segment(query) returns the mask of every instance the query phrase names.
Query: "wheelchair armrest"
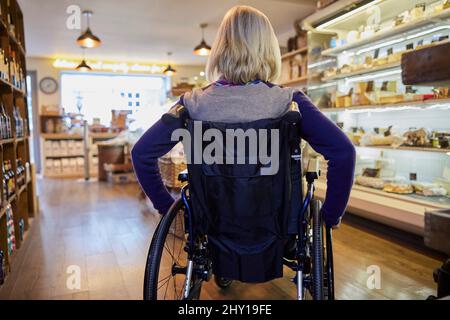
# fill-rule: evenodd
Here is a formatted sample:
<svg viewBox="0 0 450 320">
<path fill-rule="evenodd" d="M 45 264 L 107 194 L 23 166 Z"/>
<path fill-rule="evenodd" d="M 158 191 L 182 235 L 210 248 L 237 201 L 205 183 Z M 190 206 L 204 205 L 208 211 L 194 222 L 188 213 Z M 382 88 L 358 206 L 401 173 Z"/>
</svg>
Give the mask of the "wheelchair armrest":
<svg viewBox="0 0 450 320">
<path fill-rule="evenodd" d="M 187 169 L 185 170 L 184 170 L 178 174 L 178 180 L 181 182 L 187 182 L 188 180 L 188 173 Z"/>
<path fill-rule="evenodd" d="M 306 179 L 308 183 L 312 183 L 313 181 L 318 179 L 320 175 L 320 160 L 317 158 L 313 158 L 315 159 L 309 159 L 306 174 Z"/>
<path fill-rule="evenodd" d="M 300 122 L 301 122 L 302 119 L 297 102 L 293 101 L 292 101 L 289 103 L 288 110 L 284 116 L 285 119 L 292 124 L 296 124 Z"/>
</svg>

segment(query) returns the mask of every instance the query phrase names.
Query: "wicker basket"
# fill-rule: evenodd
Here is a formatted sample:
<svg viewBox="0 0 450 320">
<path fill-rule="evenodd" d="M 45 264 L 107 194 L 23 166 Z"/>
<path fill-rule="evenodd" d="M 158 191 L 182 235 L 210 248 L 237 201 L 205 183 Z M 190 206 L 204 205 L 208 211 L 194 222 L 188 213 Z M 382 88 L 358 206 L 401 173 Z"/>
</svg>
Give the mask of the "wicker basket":
<svg viewBox="0 0 450 320">
<path fill-rule="evenodd" d="M 187 166 L 185 162 L 179 161 L 174 161 L 170 156 L 165 156 L 158 159 L 159 168 L 161 173 L 162 179 L 166 187 L 173 188 L 180 188 L 185 185 L 178 180 L 178 176 L 181 171 L 186 170 Z"/>
</svg>

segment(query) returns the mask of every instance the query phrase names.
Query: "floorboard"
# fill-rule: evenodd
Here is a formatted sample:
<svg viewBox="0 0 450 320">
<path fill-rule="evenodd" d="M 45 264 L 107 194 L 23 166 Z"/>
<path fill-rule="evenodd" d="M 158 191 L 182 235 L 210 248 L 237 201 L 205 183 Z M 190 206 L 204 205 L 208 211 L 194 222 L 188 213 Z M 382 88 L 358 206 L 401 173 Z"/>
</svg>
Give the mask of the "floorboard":
<svg viewBox="0 0 450 320">
<path fill-rule="evenodd" d="M 153 232 L 159 220 L 158 215 L 146 209 L 138 199 L 139 189 L 134 185 L 115 185 L 74 180 L 59 180 L 43 179 L 38 182 L 41 213 L 34 221 L 26 242 L 18 252 L 12 272 L 0 290 L 0 299 L 141 299 L 145 259 Z M 439 257 L 379 233 L 371 231 L 354 223 L 345 224 L 345 219 L 342 227 L 334 233 L 336 292 L 337 299 L 425 299 L 436 291 L 431 272 L 441 264 Z M 251 285 L 236 282 L 227 290 L 219 290 L 212 281 L 203 287 L 202 299 L 294 299 L 295 287 L 290 281 L 292 273 L 287 271 L 284 277 L 265 284 Z M 378 266 L 381 273 L 381 289 L 368 289 L 367 282 L 370 275 L 366 269 L 371 266 Z M 81 287 L 68 289 L 67 282 L 69 275 L 66 270 L 73 265 L 81 271 Z"/>
</svg>

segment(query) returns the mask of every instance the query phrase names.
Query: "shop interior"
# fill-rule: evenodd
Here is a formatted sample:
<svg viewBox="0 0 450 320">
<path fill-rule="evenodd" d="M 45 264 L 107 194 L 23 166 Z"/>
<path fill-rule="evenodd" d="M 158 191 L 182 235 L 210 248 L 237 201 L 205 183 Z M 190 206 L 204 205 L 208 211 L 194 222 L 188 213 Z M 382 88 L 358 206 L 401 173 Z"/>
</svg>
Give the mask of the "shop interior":
<svg viewBox="0 0 450 320">
<path fill-rule="evenodd" d="M 450 34 L 450 1 L 446 0 L 230 0 L 220 1 L 136 0 L 125 5 L 118 1 L 0 0 L 0 160 L 3 177 L 0 218 L 0 299 L 51 299 L 62 300 L 141 299 L 147 253 L 160 216 L 141 190 L 133 171 L 130 151 L 140 136 L 188 91 L 208 85 L 205 67 L 210 49 L 223 16 L 229 8 L 239 4 L 250 5 L 264 12 L 272 23 L 279 40 L 282 57 L 282 72 L 277 84 L 302 90 L 322 112 L 340 127 L 355 145 L 357 156 L 354 184 L 342 226 L 333 233 L 336 300 L 365 299 L 424 300 L 437 293 L 433 271 L 440 267 L 450 253 L 450 228 L 443 237 L 436 226 L 450 226 L 450 70 L 446 80 L 434 83 L 414 82 L 405 70 L 408 61 L 404 57 L 423 49 L 448 45 Z M 236 283 L 225 291 L 208 281 L 202 290 L 201 299 L 296 299 L 295 287 L 291 285 L 292 273 L 286 270 L 283 278 L 261 284 Z M 176 196 L 182 186 L 177 174 L 186 168 L 182 148 L 177 147 L 159 160 L 161 175 L 167 188 Z M 316 197 L 325 198 L 327 161 L 305 144 L 303 158 L 320 158 L 321 176 L 316 185 Z M 80 271 L 81 283 L 74 288 L 66 284 L 73 268 Z M 413 75 L 421 73 L 417 64 L 409 62 Z"/>
</svg>

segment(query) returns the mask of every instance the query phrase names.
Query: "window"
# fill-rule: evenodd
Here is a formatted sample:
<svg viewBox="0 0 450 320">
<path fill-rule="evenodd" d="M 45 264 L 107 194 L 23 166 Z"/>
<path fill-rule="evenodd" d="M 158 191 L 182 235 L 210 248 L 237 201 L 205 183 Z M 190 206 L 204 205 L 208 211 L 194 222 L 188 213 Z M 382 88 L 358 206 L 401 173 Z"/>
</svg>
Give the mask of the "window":
<svg viewBox="0 0 450 320">
<path fill-rule="evenodd" d="M 158 120 L 164 111 L 163 105 L 166 101 L 168 88 L 168 81 L 165 76 L 123 75 L 107 74 L 63 72 L 61 75 L 61 97 L 62 105 L 66 112 L 76 113 L 80 113 L 84 115 L 84 119 L 91 123 L 94 118 L 99 118 L 102 125 L 110 126 L 111 117 L 111 110 L 126 110 L 131 112 L 129 118 L 134 119 L 134 128 L 140 127 L 145 129 Z"/>
</svg>

